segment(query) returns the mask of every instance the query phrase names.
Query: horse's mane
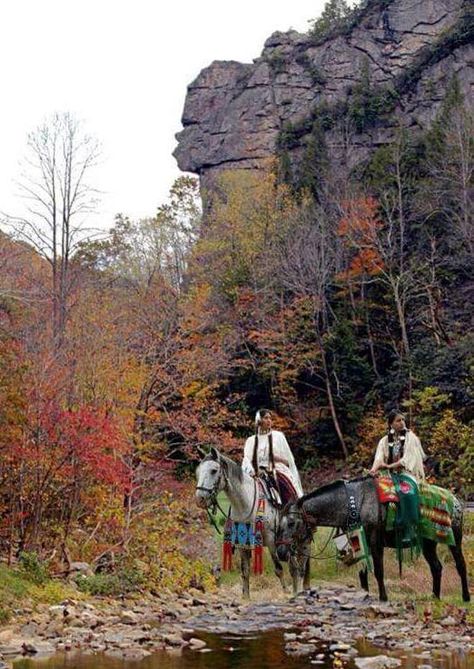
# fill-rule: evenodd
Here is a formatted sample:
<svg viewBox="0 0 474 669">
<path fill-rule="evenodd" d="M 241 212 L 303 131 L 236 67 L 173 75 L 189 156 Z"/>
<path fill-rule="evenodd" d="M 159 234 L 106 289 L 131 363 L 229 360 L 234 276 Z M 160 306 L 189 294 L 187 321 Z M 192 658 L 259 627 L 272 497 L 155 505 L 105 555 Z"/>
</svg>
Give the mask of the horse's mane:
<svg viewBox="0 0 474 669">
<path fill-rule="evenodd" d="M 330 492 L 334 490 L 347 483 L 351 483 L 362 482 L 373 478 L 369 475 L 363 475 L 348 479 L 338 479 L 329 483 L 319 487 L 309 493 L 306 494 L 297 500 L 298 506 L 299 506 L 306 501 L 325 493 Z"/>
<path fill-rule="evenodd" d="M 226 467 L 229 474 L 232 478 L 236 478 L 239 482 L 243 482 L 243 471 L 241 465 L 234 462 L 233 460 L 219 452 L 219 458 L 224 462 Z M 212 453 L 208 453 L 203 459 L 202 462 L 211 461 L 215 461 L 215 459 L 212 455 Z"/>
</svg>

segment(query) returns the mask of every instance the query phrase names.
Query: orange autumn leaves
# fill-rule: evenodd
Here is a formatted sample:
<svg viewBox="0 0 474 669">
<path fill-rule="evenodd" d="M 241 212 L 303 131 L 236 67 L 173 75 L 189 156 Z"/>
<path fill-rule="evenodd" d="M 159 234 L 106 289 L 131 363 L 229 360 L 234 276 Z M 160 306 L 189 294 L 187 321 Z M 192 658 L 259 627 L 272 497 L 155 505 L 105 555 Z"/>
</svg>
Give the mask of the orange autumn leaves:
<svg viewBox="0 0 474 669">
<path fill-rule="evenodd" d="M 372 197 L 367 196 L 352 199 L 342 204 L 343 214 L 338 226 L 338 234 L 341 238 L 345 249 L 349 256 L 344 270 L 340 273 L 339 278 L 347 280 L 376 276 L 383 270 L 383 261 L 378 248 L 379 233 L 382 225 L 378 212 L 378 202 Z"/>
</svg>

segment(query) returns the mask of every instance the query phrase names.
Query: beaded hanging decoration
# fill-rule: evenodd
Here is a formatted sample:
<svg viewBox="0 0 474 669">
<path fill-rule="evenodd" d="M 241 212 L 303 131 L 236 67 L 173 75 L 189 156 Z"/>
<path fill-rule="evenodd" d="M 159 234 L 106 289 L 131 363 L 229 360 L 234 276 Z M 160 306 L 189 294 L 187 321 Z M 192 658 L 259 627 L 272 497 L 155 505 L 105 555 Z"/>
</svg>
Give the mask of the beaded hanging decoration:
<svg viewBox="0 0 474 669">
<path fill-rule="evenodd" d="M 253 550 L 254 566 L 254 574 L 263 574 L 263 538 L 265 507 L 266 500 L 263 485 L 258 479 L 259 493 L 255 523 L 237 522 L 228 517 L 224 527 L 223 558 L 223 571 L 230 571 L 232 568 L 232 557 L 235 547 L 240 548 L 245 548 Z"/>
</svg>

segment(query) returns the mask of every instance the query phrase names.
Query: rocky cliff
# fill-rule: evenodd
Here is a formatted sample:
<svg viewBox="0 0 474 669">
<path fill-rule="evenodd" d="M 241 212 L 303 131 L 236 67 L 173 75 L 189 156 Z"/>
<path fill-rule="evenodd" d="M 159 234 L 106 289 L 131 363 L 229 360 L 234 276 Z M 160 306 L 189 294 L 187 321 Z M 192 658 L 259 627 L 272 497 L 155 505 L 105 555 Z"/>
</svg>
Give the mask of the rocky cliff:
<svg viewBox="0 0 474 669">
<path fill-rule="evenodd" d="M 450 81 L 456 76 L 466 100 L 471 102 L 474 79 L 473 11 L 471 3 L 464 0 L 367 0 L 353 24 L 338 34 L 316 43 L 310 36 L 293 31 L 275 33 L 266 41 L 262 54 L 250 64 L 227 61 L 214 61 L 189 85 L 182 118 L 183 130 L 177 134 L 178 145 L 174 153 L 180 169 L 198 174 L 205 188 L 219 170 L 236 168 L 257 169 L 271 156 L 286 150 L 293 164 L 298 161 L 315 120 L 321 117 L 331 158 L 341 160 L 340 119 L 344 120 L 351 133 L 350 167 L 365 159 L 374 147 L 390 141 L 401 120 L 406 128 L 421 129 L 428 127 L 440 106 Z"/>
</svg>

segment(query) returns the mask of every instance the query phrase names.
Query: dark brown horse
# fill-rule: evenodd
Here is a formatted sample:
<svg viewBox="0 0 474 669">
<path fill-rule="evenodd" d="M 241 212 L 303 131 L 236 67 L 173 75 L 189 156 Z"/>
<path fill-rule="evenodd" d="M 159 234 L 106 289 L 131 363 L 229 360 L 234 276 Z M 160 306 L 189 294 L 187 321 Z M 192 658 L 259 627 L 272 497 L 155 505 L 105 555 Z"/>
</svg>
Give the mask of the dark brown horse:
<svg viewBox="0 0 474 669">
<path fill-rule="evenodd" d="M 348 502 L 348 487 L 346 481 L 338 480 L 305 495 L 296 502 L 288 504 L 281 514 L 277 539 L 277 554 L 280 560 L 285 561 L 290 554 L 300 552 L 318 525 L 346 529 L 351 525 L 351 509 Z M 349 482 L 351 494 L 355 498 L 360 521 L 364 528 L 374 567 L 374 574 L 378 584 L 380 600 L 387 601 L 387 594 L 385 588 L 383 559 L 384 547 L 394 547 L 394 535 L 385 531 L 386 505 L 380 503 L 374 481 L 370 475 Z M 465 559 L 461 548 L 462 538 L 462 504 L 456 499 L 452 523 L 455 545 L 449 546 L 461 579 L 463 601 L 470 601 Z M 422 551 L 431 571 L 433 582 L 433 593 L 436 598 L 440 598 L 442 566 L 437 556 L 437 542 L 427 539 L 422 539 Z M 362 586 L 368 589 L 367 570 L 360 572 Z"/>
</svg>

